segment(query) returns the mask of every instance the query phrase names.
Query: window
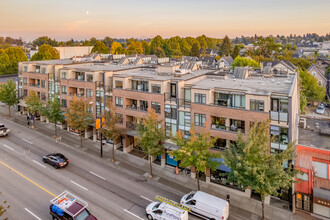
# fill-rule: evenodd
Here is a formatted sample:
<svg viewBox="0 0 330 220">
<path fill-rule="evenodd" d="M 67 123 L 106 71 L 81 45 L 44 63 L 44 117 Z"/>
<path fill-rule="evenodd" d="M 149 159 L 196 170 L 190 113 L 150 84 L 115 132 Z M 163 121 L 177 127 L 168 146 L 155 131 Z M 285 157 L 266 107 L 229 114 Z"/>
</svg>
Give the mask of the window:
<svg viewBox="0 0 330 220">
<path fill-rule="evenodd" d="M 148 89 L 148 81 L 142 81 L 132 80 L 132 90 L 142 91 L 146 91 L 147 93 Z"/>
<path fill-rule="evenodd" d="M 156 112 L 156 113 L 160 114 L 161 112 L 160 103 L 152 102 L 151 104 L 151 108 L 155 110 Z"/>
<path fill-rule="evenodd" d="M 63 94 L 67 94 L 67 86 L 62 86 L 62 91 L 61 89 L 62 93 Z"/>
<path fill-rule="evenodd" d="M 46 95 L 43 91 L 41 94 L 41 100 L 44 101 L 46 100 Z"/>
<path fill-rule="evenodd" d="M 141 99 L 140 104 L 140 110 L 143 111 L 147 111 L 148 107 L 148 101 L 142 101 Z"/>
<path fill-rule="evenodd" d="M 308 174 L 306 173 L 302 173 L 298 172 L 296 176 L 297 178 L 297 179 L 305 181 L 308 181 Z"/>
<path fill-rule="evenodd" d="M 204 122 L 205 124 L 206 119 L 206 115 L 205 114 L 201 114 L 195 113 L 195 124 L 196 126 L 200 126 L 205 127 Z"/>
<path fill-rule="evenodd" d="M 91 82 L 93 82 L 93 75 L 89 74 L 86 74 L 86 81 Z"/>
<path fill-rule="evenodd" d="M 214 142 L 214 147 L 212 148 L 223 150 L 226 148 L 226 139 L 218 138 L 217 137 L 215 144 Z"/>
<path fill-rule="evenodd" d="M 117 117 L 118 115 L 119 120 L 119 124 L 123 124 L 123 114 L 116 113 Z"/>
<path fill-rule="evenodd" d="M 213 117 L 211 128 L 220 130 L 221 129 L 226 129 L 226 119 L 221 117 Z"/>
<path fill-rule="evenodd" d="M 157 84 L 153 84 L 151 85 L 152 87 L 152 93 L 161 93 L 161 86 Z"/>
<path fill-rule="evenodd" d="M 216 93 L 218 92 L 214 93 L 214 105 L 223 106 L 228 106 L 230 105 L 230 101 L 229 96 L 228 94 Z"/>
<path fill-rule="evenodd" d="M 206 103 L 206 95 L 204 94 L 195 93 L 195 103 L 207 104 Z"/>
<path fill-rule="evenodd" d="M 115 83 L 115 88 L 123 88 L 123 81 L 120 81 L 116 80 Z"/>
<path fill-rule="evenodd" d="M 177 119 L 177 110 L 176 106 L 172 105 L 166 105 L 165 108 L 165 117 L 171 119 Z"/>
<path fill-rule="evenodd" d="M 86 98 L 89 98 L 93 96 L 93 90 L 91 89 L 86 89 Z"/>
<path fill-rule="evenodd" d="M 270 129 L 270 134 L 272 139 L 271 142 L 271 147 L 275 149 L 286 150 L 289 141 L 288 132 L 288 128 L 284 128 L 276 126 L 271 126 Z"/>
<path fill-rule="evenodd" d="M 312 161 L 313 171 L 314 172 L 314 176 L 326 179 L 328 179 L 327 170 L 327 164 L 325 163 L 314 161 Z"/>
<path fill-rule="evenodd" d="M 123 106 L 123 98 L 121 97 L 115 97 L 115 105 L 121 107 Z"/>
<path fill-rule="evenodd" d="M 41 80 L 41 88 L 46 88 L 46 81 L 45 80 Z"/>
<path fill-rule="evenodd" d="M 172 98 L 176 98 L 176 84 L 175 83 L 171 83 L 170 86 L 170 97 Z"/>
<path fill-rule="evenodd" d="M 312 74 L 315 78 L 316 75 L 316 72 L 314 71 L 313 70 Z"/>
<path fill-rule="evenodd" d="M 28 91 L 25 89 L 23 91 L 23 95 L 26 96 L 27 96 Z"/>
<path fill-rule="evenodd" d="M 260 100 L 255 100 L 251 99 L 250 102 L 250 110 L 257 111 L 264 111 L 264 101 Z"/>
<path fill-rule="evenodd" d="M 186 89 L 185 87 L 184 92 L 184 98 L 185 102 L 191 102 L 191 89 Z"/>
<path fill-rule="evenodd" d="M 49 85 L 48 90 L 50 91 L 54 91 L 55 89 L 54 82 L 50 81 L 49 80 Z"/>
<path fill-rule="evenodd" d="M 44 67 L 41 68 L 41 73 L 45 74 L 46 72 L 46 68 Z"/>
<path fill-rule="evenodd" d="M 232 105 L 231 107 L 237 108 L 241 108 L 245 109 L 245 95 L 232 95 Z"/>
<path fill-rule="evenodd" d="M 191 124 L 191 114 L 192 113 L 188 112 L 179 111 L 179 123 L 180 127 L 182 126 L 183 128 L 179 128 L 183 130 L 187 130 L 189 131 Z"/>
<path fill-rule="evenodd" d="M 27 85 L 27 78 L 25 76 L 23 79 L 23 84 L 26 85 Z"/>
<path fill-rule="evenodd" d="M 61 102 L 62 107 L 67 107 L 67 100 L 66 99 L 62 99 Z"/>
<path fill-rule="evenodd" d="M 68 77 L 68 73 L 66 72 L 62 72 L 61 75 L 62 80 L 63 79 L 67 79 Z"/>
<path fill-rule="evenodd" d="M 288 100 L 286 99 L 281 99 L 280 102 L 280 112 L 282 112 L 287 113 L 288 111 Z"/>
<path fill-rule="evenodd" d="M 89 106 L 91 107 L 88 107 L 87 111 L 92 114 L 93 114 L 93 106 Z"/>
<path fill-rule="evenodd" d="M 28 66 L 24 66 L 23 69 L 24 72 L 28 72 Z"/>
<path fill-rule="evenodd" d="M 40 73 L 40 66 L 36 66 L 36 73 Z"/>
<path fill-rule="evenodd" d="M 236 131 L 241 130 L 242 133 L 244 133 L 245 129 L 245 121 L 230 119 L 230 130 L 232 131 Z"/>
</svg>

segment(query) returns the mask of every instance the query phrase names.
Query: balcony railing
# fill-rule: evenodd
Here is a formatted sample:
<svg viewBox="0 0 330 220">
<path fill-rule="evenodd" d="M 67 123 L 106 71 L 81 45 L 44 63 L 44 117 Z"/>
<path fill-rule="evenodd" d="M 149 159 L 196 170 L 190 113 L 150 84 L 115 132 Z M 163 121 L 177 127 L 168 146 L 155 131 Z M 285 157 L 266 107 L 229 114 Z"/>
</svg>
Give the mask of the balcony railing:
<svg viewBox="0 0 330 220">
<path fill-rule="evenodd" d="M 141 106 L 143 107 L 139 107 L 135 105 L 126 105 L 126 109 L 135 110 L 143 111 L 147 112 L 148 110 L 148 108 Z"/>
<path fill-rule="evenodd" d="M 179 99 L 179 107 L 183 107 L 184 109 L 189 108 L 190 108 L 190 106 L 191 102 L 184 99 Z"/>
<path fill-rule="evenodd" d="M 243 128 L 238 128 L 235 126 L 229 126 L 214 124 L 215 123 L 211 124 L 211 129 L 214 130 L 225 131 L 234 132 L 238 132 L 240 129 L 241 133 L 245 133 L 245 129 Z"/>
<path fill-rule="evenodd" d="M 96 89 L 98 89 L 99 90 L 104 88 L 104 82 L 96 82 Z"/>
<path fill-rule="evenodd" d="M 283 112 L 279 112 L 271 111 L 270 114 L 271 120 L 282 122 L 288 122 L 288 113 Z"/>
<path fill-rule="evenodd" d="M 173 102 L 176 103 L 177 101 L 177 97 L 172 94 L 168 93 L 165 93 L 165 101 Z"/>
<path fill-rule="evenodd" d="M 36 84 L 30 83 L 30 86 L 40 88 L 40 84 Z"/>
</svg>

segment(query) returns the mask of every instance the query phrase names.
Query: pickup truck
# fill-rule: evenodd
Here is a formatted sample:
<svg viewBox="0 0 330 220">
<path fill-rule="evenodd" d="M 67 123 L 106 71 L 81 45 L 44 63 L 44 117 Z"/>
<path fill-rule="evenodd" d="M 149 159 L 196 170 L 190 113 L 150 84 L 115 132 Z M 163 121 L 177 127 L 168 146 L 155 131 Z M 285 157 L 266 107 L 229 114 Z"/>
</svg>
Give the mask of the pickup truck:
<svg viewBox="0 0 330 220">
<path fill-rule="evenodd" d="M 2 125 L 0 122 L 0 136 L 7 136 L 11 130 L 10 129 L 5 127 L 3 123 Z"/>
<path fill-rule="evenodd" d="M 87 209 L 88 203 L 75 195 L 65 190 L 64 192 L 54 198 L 50 201 L 51 203 L 49 208 L 52 219 L 61 220 L 97 220 L 97 218 L 90 213 Z"/>
</svg>

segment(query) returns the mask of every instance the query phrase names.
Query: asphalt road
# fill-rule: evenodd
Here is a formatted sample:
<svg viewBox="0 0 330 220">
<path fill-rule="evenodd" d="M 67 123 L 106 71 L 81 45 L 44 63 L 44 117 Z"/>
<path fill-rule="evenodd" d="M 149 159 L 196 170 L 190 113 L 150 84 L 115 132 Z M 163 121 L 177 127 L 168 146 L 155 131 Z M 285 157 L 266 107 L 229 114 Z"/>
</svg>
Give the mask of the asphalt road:
<svg viewBox="0 0 330 220">
<path fill-rule="evenodd" d="M 145 208 L 151 201 L 155 201 L 154 196 L 159 195 L 179 202 L 182 194 L 176 193 L 158 185 L 145 181 L 145 179 L 138 176 L 133 176 L 95 160 L 79 152 L 79 150 L 67 148 L 56 144 L 48 138 L 31 129 L 25 127 L 0 116 L 0 121 L 12 130 L 9 136 L 0 138 L 0 190 L 2 193 L 0 196 L 0 201 L 7 200 L 10 206 L 5 216 L 11 219 L 51 219 L 49 212 L 49 200 L 64 191 L 65 189 L 77 195 L 85 200 L 89 203 L 89 208 L 93 214 L 99 219 L 146 219 L 145 212 Z M 54 152 L 60 152 L 70 159 L 70 163 L 66 168 L 56 170 L 51 166 L 42 162 L 42 156 Z M 190 215 L 190 219 L 199 219 Z"/>
</svg>

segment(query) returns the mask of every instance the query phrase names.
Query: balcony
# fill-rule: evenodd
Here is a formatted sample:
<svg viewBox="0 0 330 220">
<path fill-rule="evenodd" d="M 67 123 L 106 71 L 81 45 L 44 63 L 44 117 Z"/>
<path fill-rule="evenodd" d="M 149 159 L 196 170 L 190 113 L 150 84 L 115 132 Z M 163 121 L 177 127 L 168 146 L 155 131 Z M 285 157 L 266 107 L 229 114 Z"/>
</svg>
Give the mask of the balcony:
<svg viewBox="0 0 330 220">
<path fill-rule="evenodd" d="M 170 103 L 174 102 L 172 103 L 177 103 L 177 99 L 176 95 L 168 93 L 165 93 L 165 101 L 172 102 Z"/>
<path fill-rule="evenodd" d="M 30 86 L 33 87 L 40 88 L 40 84 L 36 84 L 30 83 Z"/>
<path fill-rule="evenodd" d="M 288 113 L 284 112 L 278 112 L 272 111 L 271 110 L 270 115 L 271 120 L 275 121 L 284 122 L 288 122 Z"/>
<path fill-rule="evenodd" d="M 101 90 L 103 90 L 104 86 L 104 82 L 99 81 L 97 82 L 96 83 L 96 89 Z"/>
<path fill-rule="evenodd" d="M 230 130 L 230 128 L 225 126 L 226 125 L 222 125 L 214 123 L 212 124 L 211 125 L 211 129 L 217 130 L 221 130 L 228 131 Z"/>
<path fill-rule="evenodd" d="M 189 109 L 190 107 L 191 102 L 184 99 L 179 99 L 179 105 L 180 109 L 181 107 L 185 109 Z"/>
<path fill-rule="evenodd" d="M 131 110 L 135 110 L 147 112 L 148 110 L 149 109 L 143 106 L 139 107 L 136 105 L 126 105 L 126 109 Z"/>
<path fill-rule="evenodd" d="M 105 93 L 111 93 L 112 91 L 112 86 L 105 86 Z"/>
<path fill-rule="evenodd" d="M 136 123 L 132 122 L 126 122 L 126 128 L 129 130 L 136 130 Z"/>
</svg>

